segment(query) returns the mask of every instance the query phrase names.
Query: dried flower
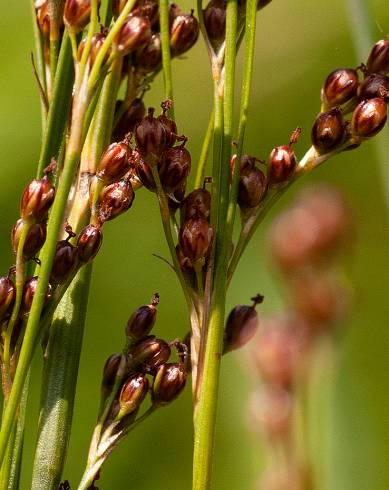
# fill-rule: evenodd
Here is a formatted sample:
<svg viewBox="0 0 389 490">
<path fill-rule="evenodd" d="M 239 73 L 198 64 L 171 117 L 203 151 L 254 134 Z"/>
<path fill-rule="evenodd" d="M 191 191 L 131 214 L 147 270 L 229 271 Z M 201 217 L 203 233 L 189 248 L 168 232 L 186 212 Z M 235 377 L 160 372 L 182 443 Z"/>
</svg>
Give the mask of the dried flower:
<svg viewBox="0 0 389 490">
<path fill-rule="evenodd" d="M 119 53 L 124 56 L 138 49 L 143 45 L 148 43 L 151 37 L 151 28 L 149 19 L 146 17 L 130 14 L 123 25 L 116 39 L 116 48 Z"/>
<path fill-rule="evenodd" d="M 67 27 L 76 32 L 80 31 L 89 23 L 91 10 L 91 4 L 90 0 L 66 0 L 64 10 L 64 21 Z"/>
<path fill-rule="evenodd" d="M 0 277 L 0 321 L 4 319 L 11 311 L 14 303 L 16 294 L 16 290 L 13 282 L 8 276 Z"/>
<path fill-rule="evenodd" d="M 55 190 L 48 177 L 46 174 L 42 179 L 33 179 L 25 189 L 21 198 L 20 209 L 21 218 L 28 223 L 35 223 L 44 221 L 46 218 L 49 210 L 54 200 L 55 194 Z"/>
<path fill-rule="evenodd" d="M 179 233 L 179 243 L 183 253 L 191 262 L 194 267 L 202 267 L 204 264 L 205 258 L 208 254 L 210 250 L 213 238 L 213 231 L 208 221 L 203 216 L 198 216 L 184 221 Z"/>
<path fill-rule="evenodd" d="M 379 40 L 373 47 L 370 53 L 366 64 L 366 68 L 368 72 L 373 73 L 384 74 L 389 73 L 389 40 Z"/>
<path fill-rule="evenodd" d="M 53 283 L 61 283 L 65 281 L 70 275 L 73 271 L 75 267 L 77 262 L 78 252 L 77 247 L 73 246 L 66 238 L 66 240 L 62 240 L 57 243 L 56 252 L 54 258 L 51 272 L 50 279 Z"/>
<path fill-rule="evenodd" d="M 345 128 L 341 110 L 337 107 L 319 115 L 316 119 L 311 132 L 311 139 L 313 144 L 318 151 L 320 153 L 324 154 L 329 152 L 337 147 L 343 142 L 345 134 Z"/>
<path fill-rule="evenodd" d="M 110 144 L 103 154 L 101 158 L 98 166 L 96 175 L 98 179 L 102 180 L 106 185 L 116 181 L 123 177 L 130 169 L 130 165 L 129 161 L 131 153 L 131 150 L 128 145 L 128 141 L 121 141 L 123 142 Z"/>
<path fill-rule="evenodd" d="M 166 116 L 166 114 L 172 106 L 172 102 L 169 100 L 165 100 L 161 105 L 163 113 L 156 118 L 164 126 L 166 134 L 166 148 L 171 147 L 175 144 L 177 137 L 177 127 L 175 121 Z"/>
<path fill-rule="evenodd" d="M 223 41 L 225 37 L 226 21 L 226 0 L 211 0 L 206 7 L 203 12 L 204 18 L 204 22 L 208 37 L 215 49 Z"/>
<path fill-rule="evenodd" d="M 386 101 L 388 101 L 389 95 L 389 77 L 384 75 L 376 74 L 371 74 L 366 77 L 363 83 L 360 88 L 359 93 L 359 97 L 363 100 L 374 98 L 382 98 Z"/>
<path fill-rule="evenodd" d="M 185 14 L 180 14 L 175 17 L 170 28 L 170 41 L 171 51 L 173 56 L 178 56 L 189 50 L 196 42 L 199 34 L 199 25 L 198 20 L 194 17 L 193 12 L 189 15 Z"/>
<path fill-rule="evenodd" d="M 169 346 L 163 339 L 158 339 L 154 336 L 149 336 L 136 344 L 130 352 L 130 358 L 129 362 L 131 367 L 137 367 L 145 372 L 152 372 L 159 366 L 164 363 L 169 359 L 171 351 Z"/>
<path fill-rule="evenodd" d="M 256 159 L 247 155 L 243 155 L 241 159 L 238 191 L 237 202 L 242 209 L 249 209 L 258 206 L 265 194 L 267 189 L 267 179 L 263 172 L 255 166 Z"/>
<path fill-rule="evenodd" d="M 46 228 L 47 230 L 46 222 L 39 223 L 35 223 L 30 226 L 24 223 L 22 219 L 18 219 L 12 229 L 11 238 L 13 251 L 16 255 L 18 247 L 23 226 L 29 226 L 29 228 L 23 249 L 23 255 L 25 260 L 29 260 L 34 257 L 43 245 L 46 239 Z"/>
<path fill-rule="evenodd" d="M 98 252 L 101 246 L 103 238 L 101 226 L 92 224 L 88 224 L 80 233 L 77 242 L 78 258 L 81 262 L 86 263 L 94 259 Z"/>
<path fill-rule="evenodd" d="M 160 33 L 155 33 L 150 38 L 149 42 L 135 52 L 133 58 L 133 63 L 137 70 L 138 70 L 143 74 L 148 74 L 153 72 L 157 70 L 161 65 L 162 61 L 162 57 L 161 38 Z"/>
<path fill-rule="evenodd" d="M 130 318 L 127 323 L 126 330 L 126 335 L 130 340 L 132 342 L 141 340 L 149 334 L 153 327 L 155 323 L 157 314 L 157 306 L 159 302 L 159 296 L 157 292 L 153 296 L 150 304 L 140 307 L 134 312 Z"/>
<path fill-rule="evenodd" d="M 181 208 L 181 222 L 187 221 L 188 219 L 198 217 L 196 216 L 201 216 L 206 219 L 209 219 L 210 214 L 211 202 L 211 194 L 208 190 L 203 188 L 195 189 L 184 199 Z"/>
<path fill-rule="evenodd" d="M 138 410 L 140 406 L 147 394 L 149 386 L 148 380 L 144 374 L 133 374 L 123 385 L 119 398 L 120 411 L 117 417 L 119 419 L 134 412 Z"/>
<path fill-rule="evenodd" d="M 357 93 L 359 81 L 357 71 L 349 68 L 342 68 L 334 71 L 329 74 L 325 82 L 323 89 L 323 93 L 324 101 L 329 108 L 343 104 L 354 97 Z"/>
<path fill-rule="evenodd" d="M 167 134 L 165 125 L 157 118 L 153 117 L 154 109 L 150 108 L 149 107 L 148 114 L 135 128 L 135 137 L 138 149 L 142 156 L 147 159 L 148 159 L 148 163 L 156 164 L 160 156 L 167 146 Z M 149 162 L 150 158 L 154 160 L 153 162 Z"/>
<path fill-rule="evenodd" d="M 297 160 L 294 152 L 290 146 L 286 146 L 282 145 L 273 149 L 270 155 L 268 165 L 268 178 L 271 185 L 282 183 L 288 181 L 295 169 L 297 162 Z"/>
<path fill-rule="evenodd" d="M 100 202 L 98 210 L 98 218 L 101 223 L 115 218 L 129 209 L 131 206 L 135 196 L 131 183 L 129 179 L 125 179 L 109 185 L 103 189 L 100 198 Z"/>
<path fill-rule="evenodd" d="M 377 134 L 385 125 L 387 117 L 387 107 L 385 101 L 381 98 L 374 98 L 360 102 L 353 112 L 351 123 L 351 131 L 353 135 L 364 138 L 368 138 Z"/>
<path fill-rule="evenodd" d="M 159 367 L 155 375 L 152 390 L 152 399 L 153 405 L 164 405 L 169 403 L 175 399 L 181 393 L 185 386 L 187 377 L 187 373 L 185 369 L 185 365 L 182 363 L 166 363 Z"/>
<path fill-rule="evenodd" d="M 158 166 L 158 170 L 162 185 L 166 192 L 171 193 L 185 181 L 190 171 L 191 165 L 191 157 L 189 151 L 182 145 L 167 149 L 162 155 Z"/>
</svg>

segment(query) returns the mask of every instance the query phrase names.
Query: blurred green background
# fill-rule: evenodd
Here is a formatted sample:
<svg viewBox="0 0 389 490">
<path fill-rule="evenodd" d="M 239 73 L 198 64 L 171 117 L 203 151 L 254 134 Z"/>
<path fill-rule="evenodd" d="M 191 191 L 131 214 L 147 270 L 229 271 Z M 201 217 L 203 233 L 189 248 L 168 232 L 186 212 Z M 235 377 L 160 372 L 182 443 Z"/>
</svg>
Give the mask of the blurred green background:
<svg viewBox="0 0 389 490">
<path fill-rule="evenodd" d="M 329 440 L 323 453 L 330 466 L 330 479 L 322 486 L 327 490 L 389 490 L 389 338 L 387 330 L 389 314 L 389 234 L 380 165 L 389 165 L 389 150 L 384 163 L 378 161 L 374 142 L 368 142 L 361 149 L 338 156 L 296 186 L 276 207 L 275 212 L 285 207 L 300 187 L 317 180 L 334 183 L 342 188 L 354 207 L 358 229 L 352 260 L 347 260 L 355 290 L 355 309 L 345 329 L 347 334 L 340 343 L 331 421 L 326 420 L 324 428 Z M 156 333 L 167 338 L 179 337 L 188 330 L 183 298 L 176 281 L 165 264 L 153 257 L 153 253 L 168 256 L 154 195 L 140 191 L 129 213 L 107 225 L 104 246 L 95 264 L 78 386 L 72 438 L 64 476 L 75 486 L 82 472 L 97 409 L 101 368 L 108 355 L 119 350 L 123 342 L 123 326 L 134 308 L 147 302 L 153 292 L 160 291 L 161 302 Z M 264 159 L 273 146 L 287 143 L 290 132 L 299 124 L 304 131 L 296 150 L 300 156 L 309 143 L 310 128 L 319 106 L 319 92 L 323 79 L 334 67 L 359 65 L 353 46 L 345 1 L 275 0 L 259 15 L 253 94 L 245 149 Z M 26 182 L 33 176 L 40 146 L 40 120 L 38 94 L 32 75 L 30 55 L 33 46 L 29 1 L 0 1 L 0 163 L 1 167 L 0 218 L 0 268 L 3 275 L 12 263 L 8 233 L 18 214 L 19 196 Z M 172 406 L 157 413 L 129 437 L 109 459 L 98 485 L 105 489 L 138 489 L 185 490 L 190 488 L 192 439 L 190 393 L 188 389 Z M 251 389 L 249 380 L 237 357 L 230 356 L 223 360 L 216 447 L 214 489 L 252 489 L 264 463 L 259 442 L 246 424 L 245 407 Z M 175 107 L 179 130 L 190 138 L 188 147 L 196 161 L 212 102 L 209 66 L 201 40 L 186 59 L 174 61 Z M 228 298 L 228 308 L 246 301 L 257 290 L 267 296 L 262 312 L 274 311 L 281 303 L 280 288 L 270 266 L 264 245 L 265 234 L 271 220 L 271 215 L 255 237 L 239 267 Z M 37 406 L 39 395 L 40 359 L 36 355 L 29 408 L 22 489 L 28 489 L 37 421 Z M 368 1 L 376 41 L 388 32 L 389 12 L 387 0 Z M 163 95 L 160 76 L 146 98 L 148 104 L 158 105 Z M 379 137 L 389 139 L 388 130 Z"/>
</svg>

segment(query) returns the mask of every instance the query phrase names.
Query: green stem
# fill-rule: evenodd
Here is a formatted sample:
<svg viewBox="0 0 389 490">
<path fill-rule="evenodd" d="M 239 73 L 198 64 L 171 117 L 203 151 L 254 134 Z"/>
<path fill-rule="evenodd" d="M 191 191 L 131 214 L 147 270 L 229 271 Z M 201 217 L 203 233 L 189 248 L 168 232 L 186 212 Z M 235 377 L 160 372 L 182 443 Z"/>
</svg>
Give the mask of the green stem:
<svg viewBox="0 0 389 490">
<path fill-rule="evenodd" d="M 169 17 L 169 0 L 159 0 L 160 28 L 161 35 L 162 57 L 162 62 L 164 79 L 165 97 L 173 102 L 173 89 L 172 76 L 171 63 L 170 40 Z M 172 107 L 169 112 L 170 117 L 174 119 L 174 107 Z"/>
<path fill-rule="evenodd" d="M 198 163 L 196 176 L 195 183 L 195 188 L 200 188 L 203 184 L 206 172 L 206 167 L 208 159 L 210 145 L 211 143 L 214 130 L 214 121 L 215 117 L 214 110 L 212 110 L 207 129 L 203 143 Z"/>
<path fill-rule="evenodd" d="M 92 265 L 90 264 L 80 270 L 63 297 L 57 309 L 51 326 L 44 367 L 43 386 L 36 450 L 31 488 L 35 490 L 46 490 L 58 488 L 66 458 L 66 454 L 70 435 L 78 371 L 87 307 Z"/>
<path fill-rule="evenodd" d="M 56 156 L 61 145 L 71 101 L 74 75 L 72 64 L 72 57 L 69 38 L 65 33 L 61 46 L 53 89 L 42 146 L 38 164 L 37 175 L 38 179 L 42 175 L 43 169 L 49 164 L 51 159 Z"/>
</svg>

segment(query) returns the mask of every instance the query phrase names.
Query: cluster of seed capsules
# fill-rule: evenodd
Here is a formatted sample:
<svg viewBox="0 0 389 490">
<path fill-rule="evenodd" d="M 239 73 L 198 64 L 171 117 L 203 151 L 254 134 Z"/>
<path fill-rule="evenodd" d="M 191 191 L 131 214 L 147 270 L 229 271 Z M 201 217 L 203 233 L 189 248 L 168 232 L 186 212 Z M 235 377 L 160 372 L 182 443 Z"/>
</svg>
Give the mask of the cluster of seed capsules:
<svg viewBox="0 0 389 490">
<path fill-rule="evenodd" d="M 126 345 L 122 354 L 113 354 L 107 360 L 104 368 L 101 389 L 101 407 L 99 421 L 103 426 L 100 439 L 104 439 L 104 430 L 109 430 L 111 434 L 125 435 L 126 431 L 136 419 L 140 408 L 149 393 L 151 405 L 153 409 L 164 406 L 175 400 L 185 387 L 187 376 L 187 352 L 185 344 L 175 341 L 169 343 L 150 334 L 156 321 L 159 297 L 156 293 L 149 304 L 138 308 L 129 319 L 125 330 L 126 338 Z M 178 362 L 169 362 L 172 348 L 177 351 Z"/>
<path fill-rule="evenodd" d="M 264 319 L 259 334 L 252 344 L 252 352 L 255 365 L 263 384 L 254 392 L 250 404 L 251 421 L 266 437 L 270 450 L 281 447 L 287 458 L 281 463 L 277 463 L 266 471 L 258 487 L 262 490 L 270 488 L 312 488 L 308 483 L 312 476 L 308 461 L 302 460 L 299 443 L 296 439 L 299 404 L 298 398 L 309 382 L 316 353 L 324 340 L 332 339 L 336 331 L 334 327 L 343 320 L 348 308 L 349 290 L 345 285 L 337 263 L 339 253 L 352 233 L 350 226 L 349 209 L 340 193 L 332 187 L 322 185 L 305 190 L 288 210 L 284 211 L 273 225 L 269 239 L 269 243 L 273 258 L 281 272 L 287 288 L 290 306 L 285 312 Z M 302 417 L 309 417 L 305 412 Z"/>
<path fill-rule="evenodd" d="M 387 102 L 389 98 L 389 78 L 385 75 L 389 74 L 389 40 L 381 40 L 374 45 L 366 63 L 356 69 L 348 68 L 338 69 L 329 74 L 322 89 L 322 109 L 312 128 L 312 142 L 315 148 L 320 155 L 353 148 L 359 145 L 366 139 L 376 135 L 384 126 L 387 118 Z M 352 118 L 348 121 L 343 117 L 350 113 Z"/>
</svg>

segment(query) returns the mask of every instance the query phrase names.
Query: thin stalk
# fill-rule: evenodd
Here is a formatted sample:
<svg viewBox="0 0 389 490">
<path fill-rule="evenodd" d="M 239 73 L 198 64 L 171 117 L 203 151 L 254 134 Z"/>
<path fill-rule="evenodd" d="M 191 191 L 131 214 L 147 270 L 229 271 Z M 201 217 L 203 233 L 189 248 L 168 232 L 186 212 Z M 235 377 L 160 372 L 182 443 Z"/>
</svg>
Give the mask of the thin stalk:
<svg viewBox="0 0 389 490">
<path fill-rule="evenodd" d="M 195 182 L 195 188 L 200 188 L 203 184 L 206 172 L 206 167 L 208 159 L 209 151 L 212 140 L 214 129 L 214 120 L 215 116 L 214 114 L 214 110 L 212 110 L 207 129 L 204 139 L 199 159 L 197 167 L 197 170 Z"/>
<path fill-rule="evenodd" d="M 56 156 L 61 145 L 71 101 L 74 73 L 72 66 L 72 57 L 70 44 L 68 35 L 65 33 L 61 46 L 56 73 L 51 101 L 39 160 L 37 172 L 37 178 L 41 177 L 44 168 L 49 164 L 51 159 Z"/>
<path fill-rule="evenodd" d="M 171 63 L 170 40 L 169 17 L 169 0 L 159 0 L 160 28 L 161 36 L 162 58 L 162 63 L 164 80 L 165 98 L 171 100 L 173 103 L 173 89 L 172 76 Z M 169 111 L 170 117 L 174 119 L 174 105 Z"/>
<path fill-rule="evenodd" d="M 92 266 L 90 264 L 80 270 L 63 297 L 56 311 L 50 330 L 50 336 L 46 351 L 47 355 L 44 366 L 43 388 L 39 421 L 38 433 L 31 489 L 36 490 L 46 490 L 58 488 L 66 458 L 66 454 L 70 435 L 79 363 L 86 315 Z"/>
</svg>

